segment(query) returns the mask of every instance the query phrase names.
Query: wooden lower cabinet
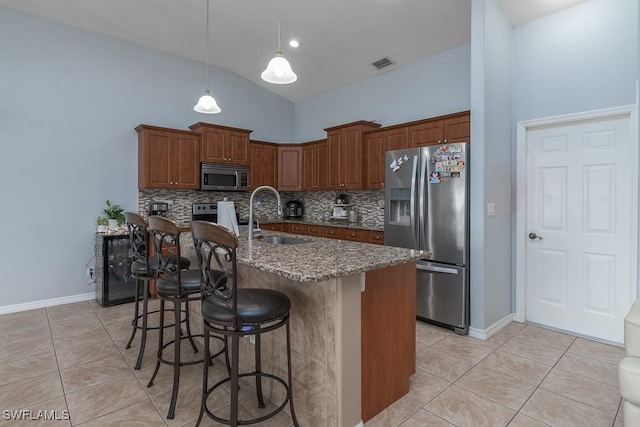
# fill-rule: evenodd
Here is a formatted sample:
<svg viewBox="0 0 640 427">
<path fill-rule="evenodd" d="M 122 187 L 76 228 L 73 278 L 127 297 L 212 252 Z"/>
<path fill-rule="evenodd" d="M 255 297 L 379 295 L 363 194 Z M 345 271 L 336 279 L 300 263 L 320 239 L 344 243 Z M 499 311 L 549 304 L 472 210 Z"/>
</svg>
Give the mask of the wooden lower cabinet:
<svg viewBox="0 0 640 427">
<path fill-rule="evenodd" d="M 264 223 L 259 226 L 264 230 L 284 232 L 329 238 L 376 244 L 384 244 L 384 233 L 380 231 L 344 228 L 327 226 L 306 224 L 288 223 Z"/>
<path fill-rule="evenodd" d="M 365 240 L 368 243 L 384 245 L 384 232 L 376 231 L 366 231 L 366 235 Z"/>
<path fill-rule="evenodd" d="M 365 288 L 361 295 L 361 314 L 362 332 L 361 339 L 362 369 L 361 373 L 362 421 L 367 421 L 409 392 L 410 377 L 415 373 L 416 359 L 416 306 L 415 302 L 416 288 L 416 263 L 412 262 L 396 266 L 365 272 Z"/>
<path fill-rule="evenodd" d="M 365 230 L 355 229 L 345 229 L 343 232 L 343 239 L 346 240 L 354 241 L 359 242 L 364 242 L 366 241 L 365 234 Z"/>
<path fill-rule="evenodd" d="M 286 224 L 280 223 L 272 223 L 268 224 L 261 224 L 260 227 L 261 229 L 266 230 L 283 232 L 284 230 L 284 225 Z"/>
<path fill-rule="evenodd" d="M 323 235 L 323 237 L 333 238 L 338 239 L 342 239 L 343 237 L 343 233 L 344 229 L 335 227 L 325 227 Z"/>
</svg>

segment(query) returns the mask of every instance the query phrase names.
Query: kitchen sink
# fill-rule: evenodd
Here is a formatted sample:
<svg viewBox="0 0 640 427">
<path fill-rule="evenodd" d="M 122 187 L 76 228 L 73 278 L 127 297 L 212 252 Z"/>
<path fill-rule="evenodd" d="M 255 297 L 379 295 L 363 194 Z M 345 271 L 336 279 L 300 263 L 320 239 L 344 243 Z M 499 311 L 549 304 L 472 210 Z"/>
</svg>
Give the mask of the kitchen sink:
<svg viewBox="0 0 640 427">
<path fill-rule="evenodd" d="M 277 245 L 290 244 L 301 244 L 311 242 L 308 240 L 297 238 L 278 236 L 267 236 L 263 239 L 265 243 L 268 243 Z"/>
</svg>

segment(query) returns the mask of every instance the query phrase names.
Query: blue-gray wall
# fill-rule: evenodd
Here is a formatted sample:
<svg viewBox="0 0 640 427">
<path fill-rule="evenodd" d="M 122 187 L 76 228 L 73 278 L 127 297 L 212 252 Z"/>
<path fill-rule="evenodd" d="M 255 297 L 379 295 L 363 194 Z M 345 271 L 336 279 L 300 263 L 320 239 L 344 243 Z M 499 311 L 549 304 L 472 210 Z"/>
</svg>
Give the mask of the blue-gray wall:
<svg viewBox="0 0 640 427">
<path fill-rule="evenodd" d="M 471 101 L 472 117 L 471 176 L 472 187 L 471 196 L 471 259 L 470 263 L 471 305 L 471 327 L 484 330 L 512 313 L 511 248 L 511 165 L 512 161 L 511 148 L 511 26 L 497 0 L 474 0 L 472 4 Z M 487 206 L 490 202 L 495 205 L 495 216 L 487 217 Z"/>
<path fill-rule="evenodd" d="M 466 110 L 470 108 L 470 45 L 466 44 L 380 75 L 315 97 L 310 100 L 296 103 L 295 110 L 295 141 L 305 141 L 327 137 L 324 128 L 360 120 L 376 121 L 384 126 L 406 122 Z"/>
<path fill-rule="evenodd" d="M 2 269 L 0 306 L 23 303 L 92 292 L 94 287 L 87 285 L 85 265 L 93 256 L 93 237 L 96 217 L 101 214 L 106 200 L 110 199 L 128 209 L 137 210 L 137 135 L 133 128 L 141 123 L 185 129 L 195 122 L 204 121 L 251 129 L 255 138 L 267 140 L 289 140 L 293 138 L 294 104 L 230 72 L 215 68 L 211 70 L 211 87 L 223 112 L 214 116 L 204 116 L 191 110 L 205 88 L 205 64 L 70 27 L 48 20 L 0 7 L 0 142 L 2 150 L 0 157 L 1 207 L 0 222 L 3 226 L 0 265 Z"/>
<path fill-rule="evenodd" d="M 552 15 L 515 28 L 513 32 L 514 80 L 513 116 L 516 121 L 636 103 L 636 82 L 638 75 L 638 0 L 591 0 Z"/>
</svg>

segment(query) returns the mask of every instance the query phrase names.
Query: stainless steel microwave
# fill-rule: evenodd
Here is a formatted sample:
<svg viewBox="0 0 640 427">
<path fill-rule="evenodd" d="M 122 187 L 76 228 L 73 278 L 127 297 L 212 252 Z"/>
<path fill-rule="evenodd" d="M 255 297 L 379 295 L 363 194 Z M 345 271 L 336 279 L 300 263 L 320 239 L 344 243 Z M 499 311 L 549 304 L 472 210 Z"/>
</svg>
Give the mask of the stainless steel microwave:
<svg viewBox="0 0 640 427">
<path fill-rule="evenodd" d="M 212 163 L 201 163 L 201 174 L 200 189 L 207 191 L 249 191 L 249 168 L 245 165 L 239 165 Z"/>
</svg>

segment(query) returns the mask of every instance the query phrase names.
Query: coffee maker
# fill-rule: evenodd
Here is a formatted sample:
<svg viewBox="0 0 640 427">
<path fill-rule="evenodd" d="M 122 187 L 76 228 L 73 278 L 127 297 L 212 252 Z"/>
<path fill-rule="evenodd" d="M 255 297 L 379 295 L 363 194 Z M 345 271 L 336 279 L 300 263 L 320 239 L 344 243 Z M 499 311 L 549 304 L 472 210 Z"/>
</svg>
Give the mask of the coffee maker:
<svg viewBox="0 0 640 427">
<path fill-rule="evenodd" d="M 149 203 L 149 215 L 158 215 L 166 217 L 168 216 L 169 205 L 165 202 L 155 202 L 153 201 Z"/>
<path fill-rule="evenodd" d="M 283 214 L 285 218 L 302 218 L 304 211 L 303 205 L 300 201 L 296 200 L 292 200 L 285 204 Z"/>
</svg>

